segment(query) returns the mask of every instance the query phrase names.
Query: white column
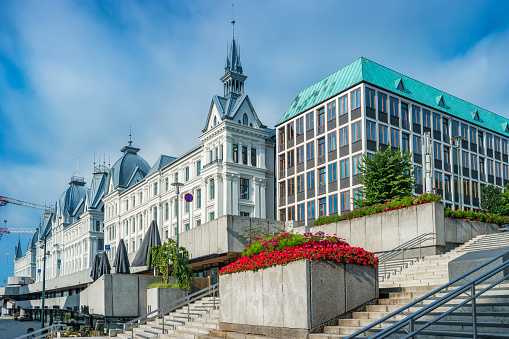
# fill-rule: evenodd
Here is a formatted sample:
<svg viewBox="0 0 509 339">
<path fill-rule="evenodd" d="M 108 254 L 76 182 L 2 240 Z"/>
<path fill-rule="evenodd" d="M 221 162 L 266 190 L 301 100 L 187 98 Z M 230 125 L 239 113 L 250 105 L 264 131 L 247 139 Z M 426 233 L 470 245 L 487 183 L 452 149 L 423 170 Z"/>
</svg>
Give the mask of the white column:
<svg viewBox="0 0 509 339">
<path fill-rule="evenodd" d="M 234 202 L 232 198 L 232 193 L 233 175 L 230 173 L 226 173 L 224 179 L 224 190 L 223 188 L 224 196 L 224 214 L 229 215 L 233 214 L 232 213 L 232 206 Z"/>
<path fill-rule="evenodd" d="M 264 218 L 263 219 L 267 218 L 267 214 L 266 207 L 267 209 L 266 196 L 266 192 L 267 180 L 265 179 L 260 179 L 260 183 L 259 187 L 260 191 L 260 218 Z"/>
<path fill-rule="evenodd" d="M 246 145 L 247 149 L 247 163 L 250 167 L 251 165 L 251 143 L 248 141 Z"/>
<path fill-rule="evenodd" d="M 257 167 L 264 169 L 266 169 L 265 156 L 265 146 L 264 142 L 260 142 L 258 149 L 259 155 L 258 154 L 259 159 L 259 163 L 258 163 Z"/>
<path fill-rule="evenodd" d="M 232 144 L 233 142 L 233 137 L 229 136 L 226 136 L 226 156 L 225 158 L 227 162 L 232 162 L 233 160 L 232 156 L 233 148 Z"/>
<path fill-rule="evenodd" d="M 261 207 L 260 190 L 260 186 L 259 179 L 253 177 L 252 181 L 253 193 L 254 210 L 254 214 L 253 217 L 260 218 L 261 218 Z"/>
<path fill-rule="evenodd" d="M 201 222 L 202 224 L 208 221 L 207 218 L 207 209 L 206 207 L 208 199 L 207 190 L 207 179 L 204 179 L 201 183 L 201 199 L 202 197 L 201 206 Z"/>
<path fill-rule="evenodd" d="M 235 215 L 239 215 L 239 175 L 235 174 L 234 174 L 232 180 L 233 178 L 232 185 L 232 196 L 231 194 L 232 202 L 232 214 Z"/>
</svg>

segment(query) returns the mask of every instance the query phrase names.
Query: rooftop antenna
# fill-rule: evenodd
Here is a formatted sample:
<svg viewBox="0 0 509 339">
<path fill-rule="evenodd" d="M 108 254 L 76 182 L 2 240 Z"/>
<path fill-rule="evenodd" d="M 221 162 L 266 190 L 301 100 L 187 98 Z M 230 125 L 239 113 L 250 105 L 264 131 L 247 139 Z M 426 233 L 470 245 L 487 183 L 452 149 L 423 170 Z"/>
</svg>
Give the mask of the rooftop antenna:
<svg viewBox="0 0 509 339">
<path fill-rule="evenodd" d="M 103 166 L 105 166 L 105 153 L 104 151 L 103 162 Z"/>
<path fill-rule="evenodd" d="M 131 136 L 132 138 L 131 131 L 131 126 L 130 124 L 130 128 L 129 141 L 129 146 L 133 145 L 132 144 Z"/>
<path fill-rule="evenodd" d="M 235 23 L 234 16 L 234 5 L 232 2 L 232 20 L 231 24 L 232 22 L 233 36 L 233 40 L 234 38 L 234 27 Z"/>
<path fill-rule="evenodd" d="M 94 170 L 96 166 L 95 157 L 95 152 L 94 154 Z M 100 162 L 100 156 L 99 158 L 99 164 Z"/>
</svg>

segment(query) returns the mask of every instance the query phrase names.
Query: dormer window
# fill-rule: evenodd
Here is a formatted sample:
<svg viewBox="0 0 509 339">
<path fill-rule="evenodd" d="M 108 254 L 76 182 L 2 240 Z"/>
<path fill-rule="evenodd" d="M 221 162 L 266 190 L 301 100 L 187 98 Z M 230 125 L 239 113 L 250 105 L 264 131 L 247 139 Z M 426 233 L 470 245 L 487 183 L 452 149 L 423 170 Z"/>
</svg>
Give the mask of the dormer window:
<svg viewBox="0 0 509 339">
<path fill-rule="evenodd" d="M 437 96 L 438 106 L 440 106 L 444 108 L 445 108 L 445 103 L 442 95 L 441 94 L 438 98 Z"/>
<path fill-rule="evenodd" d="M 478 110 L 474 110 L 472 113 L 473 117 L 474 120 L 479 121 L 480 121 L 480 116 L 479 118 Z"/>
<path fill-rule="evenodd" d="M 402 78 L 398 78 L 400 79 L 396 80 L 396 88 L 399 90 L 404 92 L 405 90 L 405 89 Z"/>
</svg>

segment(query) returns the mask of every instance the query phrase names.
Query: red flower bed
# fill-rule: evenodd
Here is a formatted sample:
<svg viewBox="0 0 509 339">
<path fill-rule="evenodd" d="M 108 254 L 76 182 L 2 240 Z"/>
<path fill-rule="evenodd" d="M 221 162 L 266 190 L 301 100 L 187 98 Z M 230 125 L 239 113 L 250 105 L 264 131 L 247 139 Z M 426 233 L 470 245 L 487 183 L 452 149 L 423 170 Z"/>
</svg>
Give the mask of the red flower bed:
<svg viewBox="0 0 509 339">
<path fill-rule="evenodd" d="M 378 267 L 378 259 L 374 254 L 358 247 L 352 247 L 342 241 L 330 241 L 326 238 L 322 240 L 306 242 L 294 247 L 262 252 L 258 254 L 243 256 L 236 261 L 222 268 L 218 274 L 228 274 L 250 270 L 255 271 L 277 265 L 285 265 L 290 262 L 300 260 L 310 259 L 319 260 L 326 260 L 341 263 L 352 263 L 367 266 Z"/>
</svg>

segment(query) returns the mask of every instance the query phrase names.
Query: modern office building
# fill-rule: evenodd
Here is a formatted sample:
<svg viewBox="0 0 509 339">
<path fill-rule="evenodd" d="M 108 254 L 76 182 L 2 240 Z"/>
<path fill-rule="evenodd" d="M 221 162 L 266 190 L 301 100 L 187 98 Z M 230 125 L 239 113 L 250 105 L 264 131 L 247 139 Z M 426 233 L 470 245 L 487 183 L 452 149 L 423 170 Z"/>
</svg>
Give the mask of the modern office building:
<svg viewBox="0 0 509 339">
<path fill-rule="evenodd" d="M 415 166 L 416 193 L 432 190 L 444 196 L 445 206 L 453 208 L 478 209 L 480 202 L 480 190 L 483 185 L 491 184 L 501 186 L 509 182 L 508 146 L 509 140 L 509 120 L 503 117 L 364 58 L 360 58 L 300 92 L 277 124 L 277 154 L 276 165 L 278 197 L 277 202 L 279 220 L 295 220 L 300 225 L 312 224 L 313 220 L 320 216 L 342 214 L 354 209 L 353 198 L 358 198 L 360 185 L 358 165 L 363 154 L 369 156 L 379 148 L 384 149 L 391 147 L 413 152 L 412 159 Z M 423 188 L 425 150 L 431 153 L 431 164 L 432 188 Z"/>
</svg>

